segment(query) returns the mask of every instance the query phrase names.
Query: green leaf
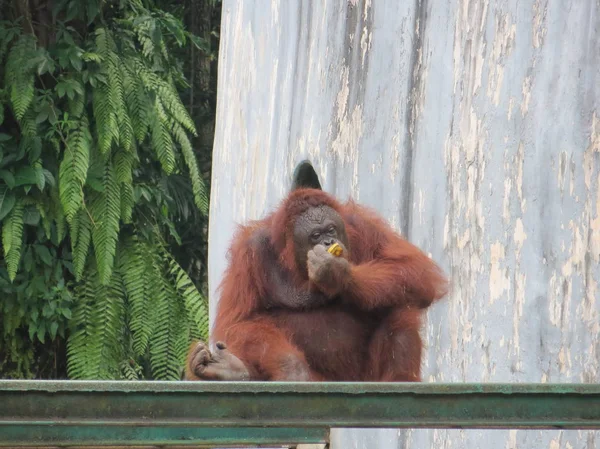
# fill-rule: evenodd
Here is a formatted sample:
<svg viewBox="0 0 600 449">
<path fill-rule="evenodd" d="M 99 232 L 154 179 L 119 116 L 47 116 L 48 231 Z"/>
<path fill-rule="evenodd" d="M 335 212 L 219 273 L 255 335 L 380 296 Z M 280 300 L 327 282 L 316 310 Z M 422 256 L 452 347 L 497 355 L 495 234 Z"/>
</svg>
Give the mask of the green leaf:
<svg viewBox="0 0 600 449">
<path fill-rule="evenodd" d="M 71 64 L 77 71 L 81 71 L 83 67 L 82 59 L 77 55 L 75 54 L 71 54 L 69 59 L 70 59 Z"/>
<path fill-rule="evenodd" d="M 186 40 L 185 37 L 185 33 L 184 28 L 182 23 L 169 14 L 161 21 L 164 26 L 171 32 L 176 39 L 179 45 L 184 45 Z"/>
<path fill-rule="evenodd" d="M 50 335 L 52 340 L 54 340 L 56 336 L 58 329 L 59 326 L 57 322 L 52 322 L 50 328 Z"/>
<path fill-rule="evenodd" d="M 41 58 L 37 68 L 37 71 L 38 75 L 43 75 L 46 73 L 53 73 L 56 69 L 56 65 L 55 63 L 47 53 L 46 53 L 44 57 Z"/>
<path fill-rule="evenodd" d="M 42 245 L 34 245 L 34 249 L 36 253 L 40 258 L 45 265 L 52 266 L 53 264 L 53 259 L 47 247 Z"/>
<path fill-rule="evenodd" d="M 15 187 L 15 180 L 14 175 L 10 172 L 6 170 L 0 170 L 0 179 L 2 179 L 6 184 L 11 189 Z"/>
<path fill-rule="evenodd" d="M 41 138 L 36 136 L 31 138 L 25 138 L 21 141 L 21 145 L 25 147 L 25 150 L 28 154 L 28 159 L 31 163 L 38 162 L 41 155 L 42 149 L 42 143 Z"/>
<path fill-rule="evenodd" d="M 33 167 L 29 166 L 25 166 L 18 169 L 16 173 L 14 178 L 15 186 L 31 185 L 35 185 L 38 179 L 36 171 Z"/>
<path fill-rule="evenodd" d="M 24 212 L 23 218 L 23 222 L 28 225 L 34 226 L 38 225 L 41 217 L 40 213 L 35 206 L 33 207 L 27 207 Z"/>
<path fill-rule="evenodd" d="M 58 97 L 61 98 L 65 96 L 67 87 L 66 83 L 62 82 L 57 83 L 56 88 Z"/>
<path fill-rule="evenodd" d="M 24 252 L 23 257 L 23 267 L 25 272 L 28 273 L 32 273 L 34 269 L 35 264 L 34 262 L 33 253 L 31 250 L 31 248 L 27 248 Z"/>
<path fill-rule="evenodd" d="M 35 164 L 36 182 L 36 184 L 39 190 L 43 192 L 44 186 L 45 188 L 46 179 L 43 167 L 42 168 L 41 162 L 37 161 L 39 162 Z"/>
<path fill-rule="evenodd" d="M 39 325 L 37 332 L 37 336 L 39 340 L 41 343 L 45 343 L 45 339 L 46 329 L 45 322 L 41 322 Z"/>
<path fill-rule="evenodd" d="M 210 51 L 210 45 L 208 41 L 207 40 L 193 34 L 188 34 L 189 37 L 192 42 L 196 48 L 207 53 L 211 52 Z"/>
<path fill-rule="evenodd" d="M 51 227 L 52 223 L 48 216 L 47 211 L 48 203 L 44 202 L 38 201 L 35 205 L 40 215 L 42 220 L 42 224 L 46 236 L 49 240 L 51 237 Z"/>
<path fill-rule="evenodd" d="M 3 186 L 0 186 L 0 220 L 3 220 L 12 210 L 16 200 L 15 195 L 7 188 Z"/>
<path fill-rule="evenodd" d="M 83 52 L 81 56 L 82 59 L 87 62 L 94 62 L 99 63 L 102 61 L 102 57 L 97 53 L 89 52 Z"/>
<path fill-rule="evenodd" d="M 45 169 L 42 169 L 45 180 L 45 184 L 46 182 L 50 187 L 54 187 L 55 185 L 55 180 L 53 175 L 49 170 Z"/>
<path fill-rule="evenodd" d="M 89 1 L 86 1 L 87 12 L 86 10 L 87 16 L 87 24 L 90 25 L 95 19 L 98 15 L 100 11 L 100 5 L 98 1 L 96 0 L 87 0 Z"/>
</svg>

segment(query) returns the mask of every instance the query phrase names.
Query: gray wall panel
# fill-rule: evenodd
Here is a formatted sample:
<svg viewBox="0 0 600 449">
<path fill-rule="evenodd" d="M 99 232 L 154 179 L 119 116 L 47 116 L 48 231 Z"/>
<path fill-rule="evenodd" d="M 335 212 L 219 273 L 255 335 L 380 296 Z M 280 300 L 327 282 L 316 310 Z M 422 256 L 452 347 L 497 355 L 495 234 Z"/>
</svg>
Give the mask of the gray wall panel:
<svg viewBox="0 0 600 449">
<path fill-rule="evenodd" d="M 218 104 L 211 204 L 209 272 L 212 306 L 219 299 L 215 291 L 226 262 L 224 254 L 236 222 L 261 217 L 285 195 L 295 163 L 309 157 L 317 167 L 325 189 L 345 199 L 350 196 L 380 211 L 397 229 L 441 263 L 454 285 L 447 299 L 430 310 L 423 334 L 428 345 L 424 363 L 425 382 L 600 382 L 600 4 L 599 0 L 377 1 L 223 1 Z M 408 431 L 334 431 L 334 447 L 477 448 L 594 448 L 600 445 L 599 432 L 414 430 Z"/>
</svg>

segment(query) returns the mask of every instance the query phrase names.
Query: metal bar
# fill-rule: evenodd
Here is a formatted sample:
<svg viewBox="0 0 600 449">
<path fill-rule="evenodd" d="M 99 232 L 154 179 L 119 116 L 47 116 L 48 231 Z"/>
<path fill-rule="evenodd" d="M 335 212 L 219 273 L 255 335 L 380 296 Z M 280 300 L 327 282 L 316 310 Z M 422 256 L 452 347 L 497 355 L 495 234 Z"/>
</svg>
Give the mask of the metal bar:
<svg viewBox="0 0 600 449">
<path fill-rule="evenodd" d="M 322 443 L 329 440 L 328 430 L 319 428 L 306 429 L 302 428 L 277 427 L 268 429 L 257 427 L 205 427 L 183 426 L 151 426 L 141 427 L 128 425 L 114 426 L 86 425 L 63 425 L 53 426 L 45 424 L 19 425 L 0 427 L 0 447 L 31 447 L 37 445 L 66 447 L 74 445 L 81 446 L 138 446 L 150 444 L 162 447 L 174 445 L 180 446 L 208 446 L 217 445 L 221 446 L 244 445 L 272 445 Z"/>
<path fill-rule="evenodd" d="M 0 446 L 34 445 L 43 442 L 62 445 L 69 444 L 225 444 L 315 442 L 326 441 L 327 431 L 333 427 L 462 428 L 600 428 L 600 385 L 590 384 L 438 384 L 416 383 L 297 383 L 161 382 L 29 381 L 0 381 Z"/>
</svg>

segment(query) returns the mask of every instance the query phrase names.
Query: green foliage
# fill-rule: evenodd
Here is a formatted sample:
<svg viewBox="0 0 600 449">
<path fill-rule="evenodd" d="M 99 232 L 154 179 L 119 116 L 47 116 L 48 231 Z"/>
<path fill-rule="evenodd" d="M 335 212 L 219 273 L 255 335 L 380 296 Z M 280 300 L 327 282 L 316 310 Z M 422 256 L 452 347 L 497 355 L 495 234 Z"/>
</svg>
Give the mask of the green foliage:
<svg viewBox="0 0 600 449">
<path fill-rule="evenodd" d="M 76 212 L 82 207 L 84 195 L 83 190 L 87 177 L 92 141 L 87 120 L 83 119 L 74 123 L 75 129 L 70 132 L 65 142 L 64 155 L 63 159 L 60 165 L 59 176 L 60 198 L 67 221 L 71 221 Z"/>
<path fill-rule="evenodd" d="M 107 283 L 102 282 L 98 270 L 90 269 L 83 282 L 76 291 L 78 300 L 73 315 L 73 326 L 68 345 L 68 373 L 70 378 L 77 379 L 104 379 L 108 380 L 120 377 L 119 365 L 123 358 L 122 354 L 125 325 L 125 293 L 121 277 L 115 272 Z"/>
<path fill-rule="evenodd" d="M 34 76 L 32 60 L 35 50 L 35 41 L 32 36 L 26 35 L 20 35 L 15 43 L 12 47 L 7 59 L 5 75 L 5 87 L 10 93 L 11 104 L 15 115 L 18 120 L 22 120 L 34 98 Z"/>
<path fill-rule="evenodd" d="M 92 228 L 92 236 L 98 267 L 100 282 L 105 285 L 109 284 L 111 277 L 119 232 L 120 208 L 120 192 L 119 188 L 111 161 L 109 160 L 104 164 L 102 176 L 102 192 L 95 192 L 91 195 L 90 202 L 90 210 L 93 221 Z"/>
<path fill-rule="evenodd" d="M 42 227 L 38 227 L 34 233 L 33 243 L 23 245 L 21 266 L 14 279 L 10 279 L 6 266 L 0 266 L 0 294 L 2 298 L 0 305 L 0 370 L 6 377 L 32 377 L 33 368 L 38 362 L 39 357 L 35 357 L 34 345 L 52 345 L 56 350 L 56 340 L 66 338 L 68 325 L 71 318 L 75 299 L 71 290 L 65 283 L 63 273 L 69 269 L 69 263 L 63 250 L 56 245 L 55 227 L 49 239 Z"/>
<path fill-rule="evenodd" d="M 93 266 L 78 288 L 76 296 L 79 300 L 74 312 L 74 327 L 68 346 L 68 372 L 72 379 L 90 379 L 139 378 L 139 368 L 143 360 L 148 359 L 153 379 L 176 380 L 180 378 L 181 362 L 185 356 L 191 337 L 206 338 L 208 311 L 204 300 L 180 266 L 173 260 L 160 242 L 158 234 L 155 241 L 142 240 L 135 236 L 129 237 L 120 245 L 119 257 L 108 284 L 104 284 L 98 271 Z"/>
<path fill-rule="evenodd" d="M 21 254 L 21 249 L 23 236 L 24 214 L 22 201 L 18 200 L 3 222 L 2 231 L 2 242 L 6 263 L 8 270 L 8 274 L 11 280 L 15 278 Z"/>
<path fill-rule="evenodd" d="M 33 25 L 34 34 L 22 18 L 0 22 L 0 124 L 0 220 L 3 259 L 0 263 L 0 286 L 6 299 L 0 306 L 2 329 L 0 343 L 0 374 L 29 377 L 36 369 L 35 344 L 60 346 L 61 339 L 67 339 L 67 369 L 70 378 L 87 379 L 141 378 L 178 379 L 186 348 L 192 337 L 207 337 L 207 300 L 172 254 L 174 247 L 182 242 L 178 230 L 193 208 L 205 215 L 208 211 L 208 192 L 189 136 L 197 136 L 195 125 L 180 97 L 177 87 L 186 88 L 180 65 L 171 50 L 200 40 L 186 32 L 181 22 L 165 11 L 149 8 L 140 0 L 113 2 L 62 0 L 55 2 L 51 21 Z M 15 344 L 14 334 L 26 330 L 31 344 Z M 38 36 L 50 33 L 54 37 L 43 41 Z"/>
</svg>

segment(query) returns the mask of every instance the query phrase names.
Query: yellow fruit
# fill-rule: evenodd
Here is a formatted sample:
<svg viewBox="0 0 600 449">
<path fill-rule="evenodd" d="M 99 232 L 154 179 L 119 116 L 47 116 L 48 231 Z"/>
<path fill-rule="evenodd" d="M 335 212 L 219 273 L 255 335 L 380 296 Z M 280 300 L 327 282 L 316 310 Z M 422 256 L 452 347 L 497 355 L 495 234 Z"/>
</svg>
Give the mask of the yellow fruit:
<svg viewBox="0 0 600 449">
<path fill-rule="evenodd" d="M 337 257 L 341 256 L 343 252 L 343 251 L 342 247 L 337 243 L 332 244 L 327 250 L 328 252 Z"/>
</svg>

